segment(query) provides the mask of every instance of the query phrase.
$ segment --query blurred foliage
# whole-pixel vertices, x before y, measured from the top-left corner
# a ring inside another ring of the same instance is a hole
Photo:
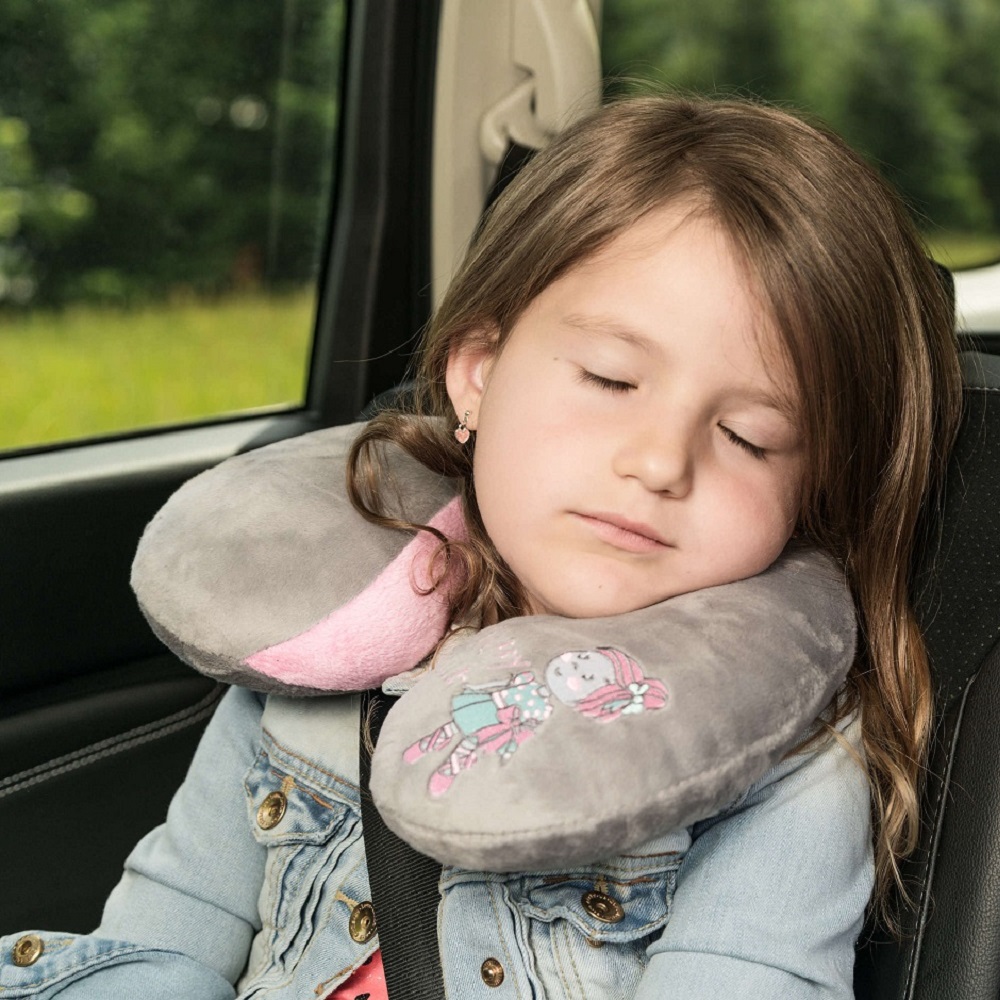
[[[925,234],[925,241],[932,257],[952,270],[960,270],[981,265],[985,262],[1000,260],[1000,232],[951,232],[937,229]]]
[[[0,114],[0,298],[22,303],[30,301],[34,296],[36,288],[32,272],[32,258],[22,239],[23,234],[36,233],[39,237],[52,241],[64,239],[92,214],[93,202],[88,196],[57,179],[42,178],[36,169],[29,142],[29,126],[21,119]]]
[[[945,233],[944,242],[977,245],[996,259],[997,239],[980,238],[1000,231],[1000,4],[992,0],[680,0],[604,0],[603,53],[606,74],[619,81],[652,80],[669,87],[712,93],[758,95],[823,119],[872,160],[901,191],[927,234]]]
[[[236,290],[301,286],[315,276],[330,193],[346,0],[279,0],[239,4],[232,0],[2,0],[0,15],[0,305],[61,305],[79,301],[131,304],[184,292],[214,295]],[[654,79],[669,86],[710,92],[759,94],[823,118],[869,156],[901,190],[929,233],[988,234],[1000,228],[1000,2],[986,0],[605,0],[603,50],[609,75]]]
[[[0,10],[0,303],[62,304],[83,299],[125,304],[187,291],[216,294],[232,289],[297,286],[313,278],[322,243],[330,191],[345,0],[269,0],[257,3],[190,0],[3,0]]]

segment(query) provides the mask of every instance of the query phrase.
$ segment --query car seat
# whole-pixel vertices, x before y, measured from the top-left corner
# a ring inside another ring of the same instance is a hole
[[[963,355],[964,409],[960,434],[950,465],[938,537],[927,548],[915,580],[918,614],[925,630],[937,692],[937,720],[923,798],[923,825],[918,849],[902,870],[914,905],[903,912],[901,938],[866,931],[859,945],[855,979],[857,1000],[996,1000],[1000,995],[1000,723],[1000,599],[1000,357],[971,353]]]

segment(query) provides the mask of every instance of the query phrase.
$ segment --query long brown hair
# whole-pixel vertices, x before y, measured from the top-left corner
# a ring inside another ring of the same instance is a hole
[[[877,900],[883,903],[898,872],[898,860],[914,848],[918,832],[920,778],[932,721],[932,690],[927,655],[911,602],[914,549],[939,498],[945,463],[959,420],[960,386],[951,302],[902,204],[875,172],[836,135],[781,110],[752,102],[646,95],[617,102],[569,129],[531,162],[490,211],[426,333],[416,381],[416,418],[395,410],[373,419],[352,451],[349,476],[354,503],[373,520],[417,531],[421,526],[388,516],[380,491],[379,442],[394,441],[427,466],[460,482],[471,535],[468,544],[447,543],[447,556],[462,561],[466,584],[453,595],[454,617],[493,621],[524,612],[522,590],[485,534],[476,506],[472,467],[474,442],[462,449],[448,433],[454,421],[444,384],[449,352],[480,337],[500,351],[523,310],[551,282],[592,255],[650,211],[677,198],[693,198],[725,231],[747,271],[751,286],[774,322],[798,385],[807,463],[798,530],[842,563],[856,602],[860,637],[857,661],[826,721],[831,725],[860,708],[864,753],[873,797]]]

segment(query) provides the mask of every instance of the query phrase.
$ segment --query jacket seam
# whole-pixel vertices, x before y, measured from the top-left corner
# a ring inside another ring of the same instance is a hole
[[[288,758],[297,762],[307,769],[330,778],[334,782],[360,794],[360,787],[345,779],[340,775],[322,767],[314,761],[306,758],[295,752],[275,738],[273,734],[263,726],[262,733],[275,749],[279,751]],[[265,747],[264,752],[269,753]],[[302,776],[308,777],[307,773]]]
[[[78,965],[62,968],[43,978],[34,979],[27,983],[15,984],[12,988],[20,990],[26,988],[34,990],[71,976],[76,977],[90,970],[95,966],[103,966],[115,959],[147,951],[143,946],[128,944],[96,955]],[[8,987],[0,987],[0,994],[8,992]],[[152,949],[156,952],[162,952],[164,949]]]

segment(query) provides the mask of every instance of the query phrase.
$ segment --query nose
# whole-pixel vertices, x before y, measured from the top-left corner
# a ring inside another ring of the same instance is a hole
[[[675,426],[671,428],[642,428],[618,449],[614,464],[614,472],[621,477],[635,479],[651,492],[662,493],[676,497],[686,496],[691,489],[694,469],[694,443],[682,428]]]

